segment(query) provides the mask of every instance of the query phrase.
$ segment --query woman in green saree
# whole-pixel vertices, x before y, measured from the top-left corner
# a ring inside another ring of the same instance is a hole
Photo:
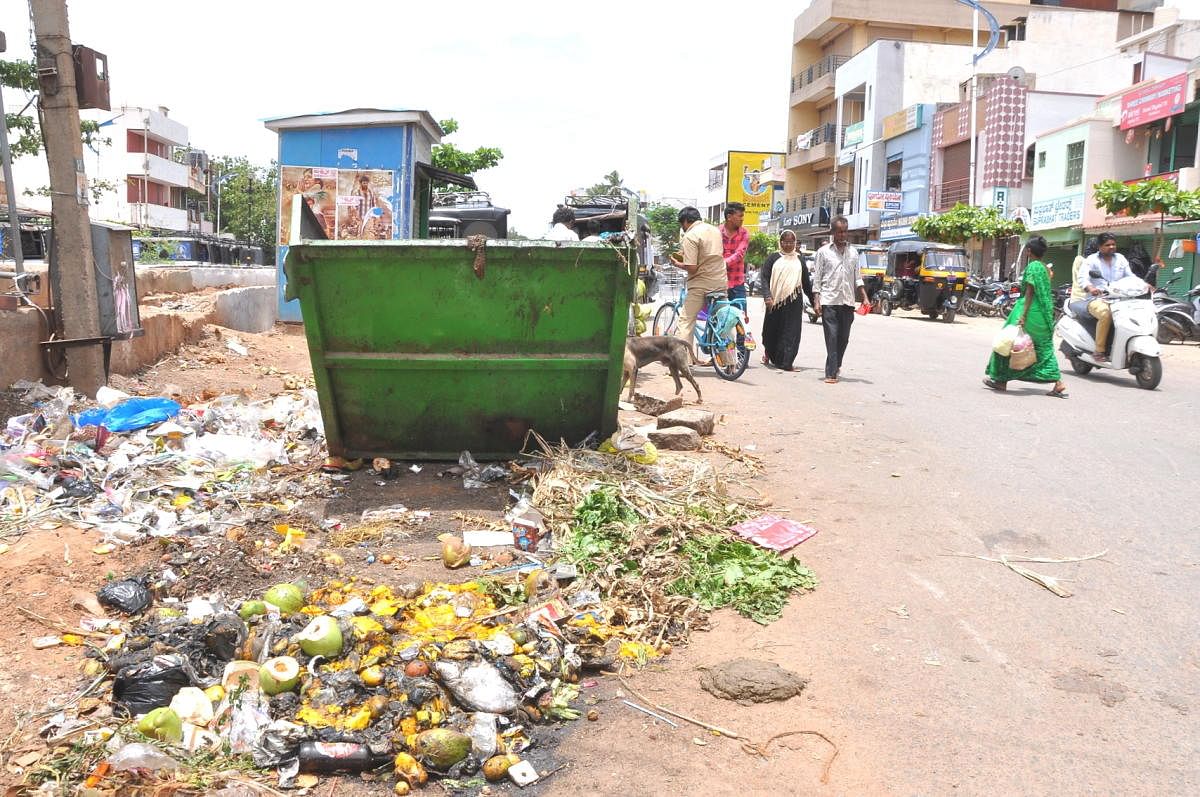
[[[1010,367],[1009,359],[993,352],[986,370],[985,386],[998,391],[1004,391],[1009,381],[1024,381],[1038,383],[1054,383],[1054,388],[1046,394],[1052,397],[1067,398],[1066,387],[1062,380],[1053,345],[1053,293],[1051,285],[1052,271],[1040,261],[1048,246],[1042,235],[1030,238],[1026,245],[1033,258],[1027,265],[1022,278],[1023,296],[1015,304],[1006,321],[1006,325],[1016,325],[1023,329],[1033,341],[1037,359],[1033,365],[1023,370],[1015,370]]]

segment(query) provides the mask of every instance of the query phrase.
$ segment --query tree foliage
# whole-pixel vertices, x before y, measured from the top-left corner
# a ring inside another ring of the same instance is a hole
[[[14,160],[23,156],[36,156],[44,149],[44,140],[34,102],[39,89],[36,74],[36,62],[32,59],[24,60],[0,61],[0,86],[20,90],[30,99],[24,107],[14,112],[6,112],[4,121],[9,134],[11,155]],[[95,151],[98,147],[111,145],[111,139],[100,135],[101,128],[96,121],[84,120],[80,123],[82,141],[85,146]]]
[[[244,156],[224,156],[211,159],[211,172],[214,181],[220,179],[220,183],[213,186],[213,204],[209,214],[215,218],[217,195],[220,199],[220,228],[217,232],[228,232],[236,238],[273,251],[278,230],[277,213],[278,165],[273,161],[269,166],[254,165]]]
[[[678,248],[680,232],[680,226],[678,220],[678,209],[669,204],[649,204],[643,211],[651,230],[652,236],[657,245],[659,251],[664,254],[674,251]]]
[[[757,231],[750,234],[749,243],[745,259],[747,265],[752,265],[759,268],[764,264],[767,257],[778,248],[777,238],[769,233]]]
[[[602,177],[602,181],[586,189],[585,193],[587,197],[606,196],[622,196],[625,190],[624,181],[616,169]]]
[[[1160,177],[1128,185],[1118,180],[1104,180],[1094,185],[1095,205],[1110,215],[1125,215],[1134,217],[1152,213],[1187,219],[1200,219],[1200,190],[1181,190],[1175,182]]]
[[[432,165],[462,175],[470,175],[496,166],[503,159],[503,153],[499,148],[489,147],[480,147],[472,151],[461,150],[452,143],[443,143],[432,146]],[[459,126],[455,119],[451,118],[439,121],[446,137],[458,132]],[[451,189],[451,184],[435,183],[435,189],[440,190]]]
[[[972,239],[1004,238],[1021,234],[1025,229],[1023,221],[1005,218],[997,208],[990,206],[981,207],[958,203],[951,210],[936,216],[924,216],[913,222],[912,231],[925,240],[950,244],[960,244]]]

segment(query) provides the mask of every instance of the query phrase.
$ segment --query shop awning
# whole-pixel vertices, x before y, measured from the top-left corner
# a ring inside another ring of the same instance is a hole
[[[415,167],[418,174],[432,180],[450,183],[464,187],[470,190],[478,190],[477,185],[473,177],[452,172],[429,164],[418,162]]]

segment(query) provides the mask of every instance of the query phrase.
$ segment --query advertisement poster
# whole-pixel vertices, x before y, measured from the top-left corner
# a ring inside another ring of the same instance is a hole
[[[393,170],[362,170],[340,169],[337,176],[337,238],[341,240],[380,240],[392,238],[394,221],[392,208]]]
[[[726,183],[726,202],[740,202],[745,205],[744,226],[752,230],[760,225],[760,215],[769,215],[775,191],[772,183],[774,159],[782,157],[781,153],[730,151],[728,155],[728,177]]]
[[[329,240],[336,237],[336,198],[338,170],[334,168],[282,166],[280,172],[279,244],[286,245],[291,217],[292,198],[300,194],[320,221]]]
[[[903,200],[903,192],[876,191],[866,191],[866,209],[869,211],[890,211],[897,212],[902,210]]]

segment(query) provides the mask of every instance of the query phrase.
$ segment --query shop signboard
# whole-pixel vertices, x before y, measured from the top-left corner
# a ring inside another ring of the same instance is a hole
[[[891,139],[921,127],[923,123],[923,105],[917,104],[885,117],[882,121],[882,140]]]
[[[1032,229],[1044,229],[1081,224],[1083,219],[1084,193],[1077,193],[1042,201],[1034,202],[1030,211],[1030,220],[1028,226]]]
[[[1127,130],[1184,112],[1186,102],[1187,72],[1132,90],[1121,97],[1121,118],[1120,129]]]
[[[903,192],[878,191],[866,191],[866,209],[869,211],[892,211],[897,212],[902,210],[903,202]]]

